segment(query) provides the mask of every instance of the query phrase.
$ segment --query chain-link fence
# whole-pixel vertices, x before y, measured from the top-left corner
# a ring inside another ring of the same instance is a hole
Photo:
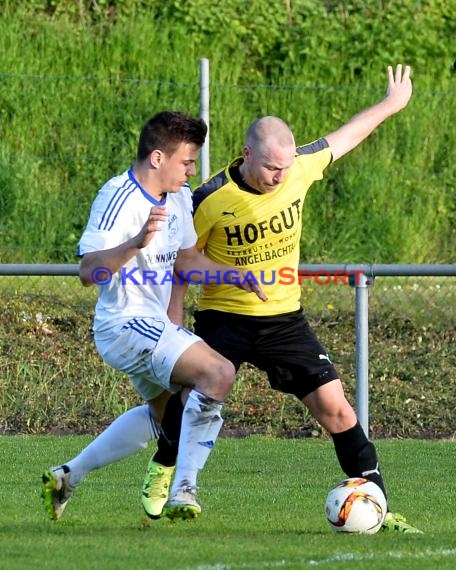
[[[84,288],[75,275],[4,275],[0,264],[0,283],[2,314],[0,330],[0,433],[96,432],[118,414],[140,401],[127,379],[103,364],[94,347],[91,326],[97,294],[96,287]],[[454,276],[402,277],[386,276],[377,278],[369,288],[369,356],[368,363],[370,432],[373,437],[454,437],[456,433],[456,414],[453,407],[456,397],[456,280]],[[238,375],[238,380],[225,409],[225,431],[237,434],[256,432],[296,436],[318,435],[321,431],[297,399],[270,390],[264,373],[244,364]],[[302,281],[302,304],[311,323],[335,364],[345,385],[349,398],[355,406],[356,381],[356,348],[355,289],[341,280],[308,278]],[[186,325],[192,328],[192,315],[197,303],[199,287],[191,287],[187,296]]]

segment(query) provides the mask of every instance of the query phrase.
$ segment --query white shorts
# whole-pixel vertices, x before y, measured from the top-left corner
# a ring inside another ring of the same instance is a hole
[[[180,386],[172,385],[170,381],[173,368],[179,357],[191,346],[202,339],[191,332],[168,321],[147,317],[138,317],[116,324],[109,332],[95,333],[95,343],[98,351],[105,362],[114,368],[126,373],[143,399],[148,400],[153,399],[165,390],[175,392],[179,390]]]

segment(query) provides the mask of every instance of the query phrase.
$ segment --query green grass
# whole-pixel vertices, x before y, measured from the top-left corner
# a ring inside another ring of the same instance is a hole
[[[139,498],[144,469],[152,448],[91,474],[78,489],[61,520],[57,522],[47,520],[39,498],[41,470],[68,459],[89,441],[88,436],[2,436],[0,440],[2,461],[0,467],[1,485],[0,536],[1,568],[7,570],[38,568],[61,570],[117,569],[222,570],[285,568],[291,570],[316,567],[331,568],[371,569],[427,570],[433,568],[453,570],[456,564],[456,550],[454,540],[454,516],[456,501],[452,476],[456,458],[456,443],[447,441],[381,441],[377,443],[392,509],[401,512],[424,531],[424,535],[404,535],[381,533],[374,536],[350,536],[331,533],[323,514],[323,504],[330,486],[342,479],[330,442],[314,440],[282,440],[257,436],[244,439],[220,439],[199,479],[203,514],[197,522],[172,524],[166,520],[150,521],[143,516]]]

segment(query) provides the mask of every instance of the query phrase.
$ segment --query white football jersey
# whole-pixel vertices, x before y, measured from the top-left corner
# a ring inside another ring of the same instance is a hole
[[[129,319],[136,316],[161,318],[166,316],[172,287],[174,263],[179,250],[189,248],[195,245],[197,237],[193,226],[191,190],[188,184],[184,185],[178,193],[168,193],[162,201],[158,201],[146,193],[134,176],[132,168],[111,179],[101,188],[92,205],[89,221],[78,245],[78,255],[82,256],[87,253],[114,248],[137,235],[146,222],[153,205],[165,205],[168,217],[161,230],[154,235],[150,243],[110,278],[110,273],[102,268],[92,277],[103,276],[106,283],[99,285],[99,295],[95,313],[94,330],[100,332],[112,325],[113,321]]]

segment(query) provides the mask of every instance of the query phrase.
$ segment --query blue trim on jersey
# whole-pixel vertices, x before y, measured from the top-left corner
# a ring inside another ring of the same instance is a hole
[[[105,211],[98,227],[99,230],[111,230],[114,223],[122,207],[128,198],[136,189],[130,180],[127,180],[122,186],[118,188],[112,197]]]
[[[150,325],[143,319],[132,319],[122,328],[130,328],[139,334],[157,342],[158,342],[163,331],[163,329],[160,329],[152,325]]]
[[[159,201],[155,199],[155,198],[145,191],[145,190],[137,180],[134,175],[133,169],[131,167],[128,171],[128,174],[130,179],[140,190],[145,198],[153,204],[156,205],[160,206],[164,206],[166,203],[166,199],[167,195],[165,194],[163,199]]]

